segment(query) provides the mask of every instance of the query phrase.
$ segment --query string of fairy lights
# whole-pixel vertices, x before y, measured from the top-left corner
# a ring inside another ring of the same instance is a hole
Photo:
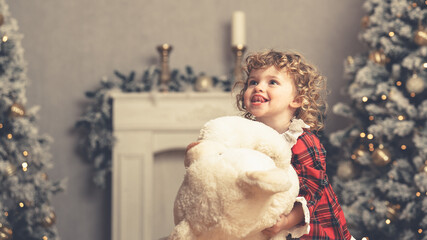
[[[4,136],[7,141],[19,141],[16,137],[13,131],[13,121],[19,118],[24,118],[29,117],[24,106],[18,102],[14,102],[9,108],[7,114],[0,118],[0,136]],[[31,153],[29,149],[23,149],[18,152],[20,156],[14,157],[15,163],[8,161],[1,161],[2,167],[4,170],[1,172],[7,177],[9,177],[20,174],[25,174],[30,172],[31,164]],[[0,240],[12,240],[14,237],[14,229],[8,224],[0,222]],[[47,215],[41,216],[37,223],[47,228],[53,225],[56,221],[56,216],[54,211],[50,211]],[[4,53],[8,49],[12,48],[12,46],[15,46],[14,43],[10,43],[11,40],[7,33],[2,33],[0,44],[0,51]],[[16,208],[23,210],[28,207],[34,207],[34,203],[28,200],[16,200]],[[7,218],[11,216],[11,211],[17,211],[9,207],[9,209],[3,209],[3,216]],[[41,173],[37,173],[37,178],[47,181],[49,176],[43,172]],[[0,14],[0,26],[2,26],[4,22],[4,18],[3,14]],[[49,240],[49,237],[45,234],[39,237],[42,240]],[[14,155],[14,153],[10,153],[8,155]],[[21,173],[17,172],[21,170]]]
[[[390,99],[394,97],[393,94],[400,94],[401,99],[408,98],[408,104],[424,101],[425,97],[426,84],[424,80],[427,67],[427,60],[420,58],[420,62],[415,62],[413,67],[394,79],[394,87],[398,89],[399,93],[391,91],[388,93],[377,93],[372,96],[361,96],[356,106],[364,110],[360,111],[366,115],[368,125],[372,124],[379,119],[381,119],[383,113],[376,113],[380,116],[366,110],[367,104],[376,104],[385,106]],[[359,163],[369,154],[373,164],[378,167],[384,167],[390,164],[397,165],[396,157],[390,152],[401,154],[404,156],[412,153],[411,144],[412,139],[402,138],[389,144],[387,148],[382,136],[376,136],[366,128],[360,131],[354,142],[354,150],[350,155],[350,159],[363,165],[367,163]],[[427,31],[420,21],[413,37],[414,49],[420,48],[427,52]],[[370,52],[368,56],[368,60],[380,66],[390,67],[391,57],[386,55],[384,49],[378,49]],[[386,213],[384,221],[388,226],[398,219],[402,206],[399,204],[386,201]],[[394,121],[403,122],[409,120],[410,116],[402,110],[401,112],[389,114]],[[364,16],[361,20],[361,26],[365,29],[369,27],[370,23],[370,16]],[[423,192],[419,190],[415,192],[415,199],[421,200],[427,196],[427,192]],[[427,160],[423,159],[424,163],[417,171],[427,174]],[[351,172],[354,175],[357,170],[350,162],[351,166],[346,166],[346,174]],[[352,56],[346,58],[346,65],[353,65],[357,64]],[[421,3],[413,2],[408,6],[408,10],[419,7],[425,7],[420,5]],[[389,31],[387,36],[391,39],[398,37],[398,34],[394,31]],[[414,228],[416,232],[421,235],[425,230],[420,225]],[[420,131],[422,127],[414,123],[414,132]],[[375,207],[372,203],[369,207],[370,211],[375,211]],[[364,236],[361,240],[370,240],[369,236]],[[394,176],[391,173],[388,177],[393,180]],[[409,76],[406,80],[401,78],[406,75]],[[427,0],[421,4],[427,5]],[[403,16],[396,15],[397,19]],[[425,52],[423,56],[427,55]]]
[[[13,164],[9,162],[6,163],[5,172],[7,176],[11,176],[17,174],[18,169],[24,173],[28,172],[30,167],[30,154],[29,150],[23,150],[21,153],[25,160],[20,163],[19,168]],[[10,107],[10,111],[8,117],[14,119],[12,118],[24,117],[26,116],[25,109],[21,104],[15,103]],[[7,225],[0,222],[0,240],[11,240],[13,236],[13,231],[11,227]],[[56,215],[52,210],[47,216],[45,216],[40,220],[40,224],[45,227],[49,227],[53,225],[56,221]],[[16,206],[22,209],[34,205],[29,201],[18,201]],[[12,133],[6,133],[6,139],[11,141],[15,139]],[[40,178],[48,181],[48,175],[44,172],[40,174]],[[5,124],[0,123],[0,131],[6,129]],[[4,210],[3,214],[5,217],[9,217],[9,212]],[[49,240],[48,236],[44,235],[40,237],[43,240]]]
[[[395,85],[400,88],[405,87],[411,98],[414,98],[425,90],[425,84],[424,79],[420,77],[415,68],[411,77],[403,84],[401,80],[396,80]],[[376,154],[382,158],[377,160],[378,165],[387,165],[390,161],[390,157],[388,151],[384,149],[384,145],[379,143],[378,148],[374,148],[374,144],[372,142],[368,144],[370,152],[374,152],[379,149],[380,149]],[[385,55],[383,49],[372,51],[369,55],[369,60],[383,66],[390,62],[390,59]],[[427,30],[419,23],[418,29],[415,33],[414,38],[414,42],[419,46],[427,46]],[[361,132],[359,137],[362,139],[373,140],[375,136],[371,133]],[[362,28],[367,28],[369,25],[369,16],[364,16],[361,21]],[[406,120],[407,116],[403,113],[395,116],[397,120],[402,121]],[[366,104],[370,102],[369,96],[363,96],[360,101]],[[364,149],[360,149],[352,155],[352,159],[356,159],[358,155],[363,154],[361,150]],[[423,71],[427,69],[427,62],[423,62],[418,71]],[[354,64],[354,60],[352,56],[347,57],[347,64]],[[380,98],[382,101],[386,101],[390,98],[385,94],[381,94]],[[407,150],[407,144],[401,144],[399,148],[403,151]],[[394,31],[390,31],[387,35],[391,38],[395,37],[396,35]],[[368,115],[368,121],[375,121],[375,115]],[[414,2],[407,8],[414,8],[418,7],[418,3]],[[424,4],[427,4],[426,0]]]
[[[351,155],[351,159],[356,161],[365,155],[370,154],[375,165],[381,167],[391,164],[397,164],[393,160],[391,153],[384,145],[381,139],[377,139],[374,134],[365,130],[360,132],[359,137],[359,146]],[[420,74],[427,69],[427,62],[423,62],[417,69],[413,69],[409,78],[405,81],[397,79],[393,85],[402,90],[414,101],[423,97],[419,95],[424,92],[426,87],[424,80]],[[21,151],[24,160],[19,163],[18,167],[8,162],[6,174],[10,176],[16,174],[18,169],[24,173],[29,172],[31,165],[31,154],[27,148]],[[390,59],[381,48],[369,53],[369,60],[380,65],[385,65],[390,63]],[[402,205],[386,202],[387,210],[385,224],[391,224],[397,217]],[[413,39],[418,46],[427,46],[427,30],[420,23]],[[14,103],[10,108],[9,118],[25,117],[25,109],[20,103]],[[0,223],[0,240],[11,240],[14,231],[7,225]],[[390,95],[384,93],[379,96],[379,99],[371,99],[367,96],[363,96],[360,100],[362,104],[368,104],[372,102],[381,102],[385,103],[390,99]],[[54,224],[56,219],[54,211],[44,217],[41,222],[44,226],[50,226]],[[0,131],[7,131],[5,134],[7,140],[14,140],[14,136],[9,127],[4,123],[0,123]],[[398,149],[403,152],[407,152],[409,150],[409,144],[404,142],[398,142]],[[398,121],[404,121],[408,119],[407,114],[401,113],[394,116]],[[16,205],[20,208],[24,208],[33,204],[27,201],[19,201]],[[369,26],[369,16],[362,17],[362,26],[365,27]],[[418,171],[427,173],[427,159]],[[388,38],[397,38],[396,31],[388,31]],[[427,192],[423,193],[418,190],[415,195],[418,199],[427,195]],[[4,34],[1,38],[2,45],[9,41],[8,35]],[[368,122],[373,122],[378,118],[374,115],[367,115]],[[355,60],[351,57],[347,57],[347,64],[353,64]],[[418,7],[418,3],[414,2],[407,8],[414,8]],[[47,173],[41,173],[42,179],[47,179]],[[417,232],[419,234],[423,233],[423,229],[418,227]],[[3,211],[4,216],[9,217],[9,211]],[[41,240],[48,240],[48,236],[42,236]],[[372,211],[376,208],[373,205],[369,207]],[[369,240],[369,237],[363,237],[362,240]],[[210,84],[212,80],[208,79]]]

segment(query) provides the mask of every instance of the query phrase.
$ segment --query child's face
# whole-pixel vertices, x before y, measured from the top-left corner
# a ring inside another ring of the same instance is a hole
[[[273,66],[271,66],[266,68],[253,70],[250,73],[247,82],[247,89],[244,94],[244,103],[246,110],[256,117],[257,120],[267,124],[273,122],[278,123],[280,122],[287,123],[293,115],[295,111],[301,104],[296,99],[297,91],[293,79],[283,69],[280,71]]]

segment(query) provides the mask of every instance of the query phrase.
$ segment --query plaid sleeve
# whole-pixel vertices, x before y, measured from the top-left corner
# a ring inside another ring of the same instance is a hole
[[[328,184],[326,172],[326,164],[325,160],[326,152],[319,140],[313,133],[305,132],[298,138],[298,141],[292,149],[293,155],[292,164],[298,174],[300,186],[299,196],[304,197],[307,201],[307,205],[311,216],[316,210],[318,201],[321,199],[325,188]]]

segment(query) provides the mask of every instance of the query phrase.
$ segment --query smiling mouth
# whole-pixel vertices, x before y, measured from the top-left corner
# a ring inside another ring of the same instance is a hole
[[[263,103],[268,102],[268,99],[265,99],[264,97],[257,95],[256,95],[252,97],[251,100],[252,103]]]

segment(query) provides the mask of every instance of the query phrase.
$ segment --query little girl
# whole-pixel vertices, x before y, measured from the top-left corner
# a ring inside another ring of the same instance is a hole
[[[245,111],[245,117],[259,121],[282,133],[287,131],[294,118],[302,119],[310,128],[301,135],[292,150],[293,154],[292,163],[299,177],[300,189],[299,195],[292,211],[286,216],[282,215],[279,221],[273,226],[262,231],[265,235],[271,237],[284,229],[289,230],[293,238],[322,240],[331,239],[348,240],[352,239],[347,227],[343,212],[326,174],[325,150],[318,138],[312,131],[318,131],[323,127],[322,110],[326,105],[323,95],[325,88],[325,78],[319,74],[315,68],[304,61],[300,55],[293,53],[286,53],[274,51],[267,51],[253,54],[247,57],[245,70],[248,76],[241,91],[237,96],[237,104],[240,110]]]

